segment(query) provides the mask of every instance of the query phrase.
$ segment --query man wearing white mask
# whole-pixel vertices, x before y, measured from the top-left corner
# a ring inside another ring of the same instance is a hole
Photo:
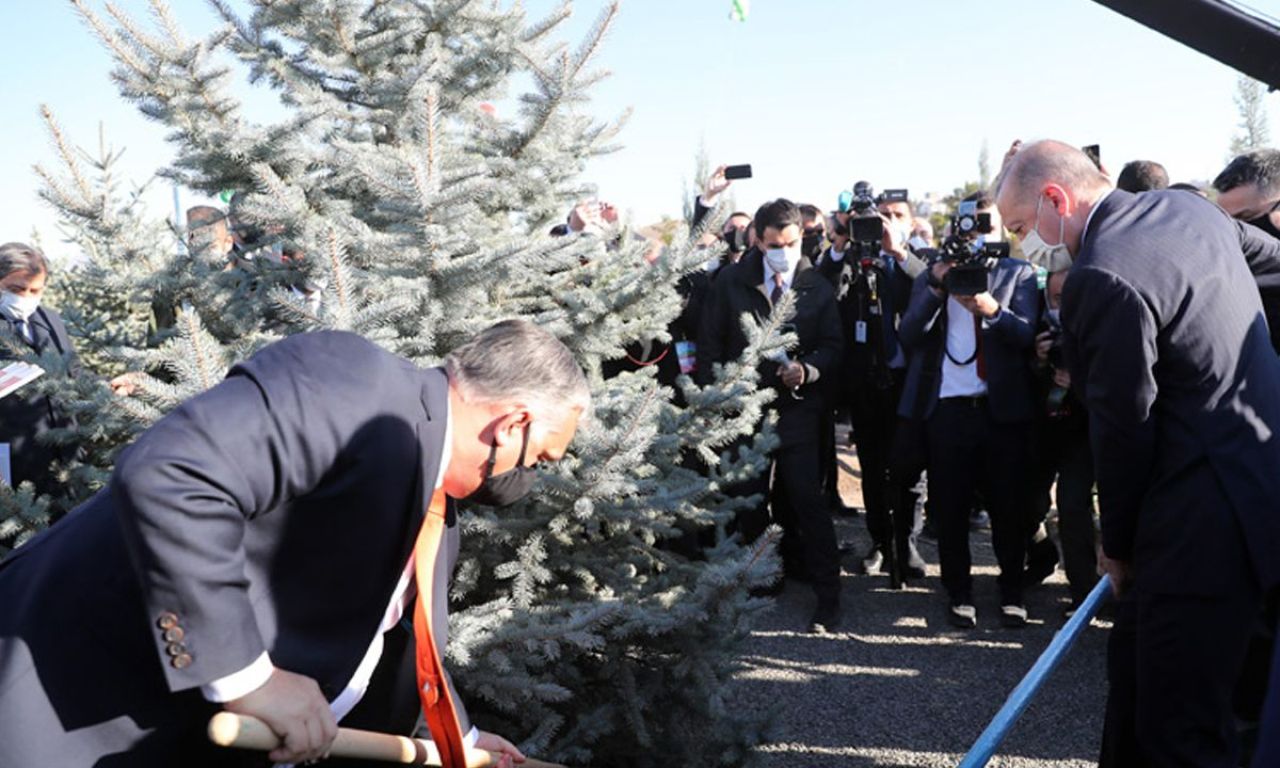
[[[1280,585],[1280,436],[1280,362],[1274,352],[1254,277],[1280,268],[1280,242],[1238,221],[1204,198],[1175,191],[1152,191],[1137,195],[1113,189],[1082,152],[1061,142],[1043,141],[1020,148],[1008,162],[998,182],[997,202],[1009,230],[1022,237],[1024,253],[1054,271],[1071,268],[1062,293],[1061,317],[1071,380],[1084,394],[1096,470],[1102,544],[1100,561],[1117,593],[1130,595],[1131,611],[1119,612],[1109,652],[1110,689],[1101,765],[1236,766],[1241,761],[1232,697],[1266,593]],[[1127,633],[1133,640],[1124,646],[1114,642]]]
[[[760,536],[772,519],[784,528],[781,552],[787,574],[812,583],[818,602],[809,630],[819,632],[834,630],[840,621],[839,555],[828,499],[822,494],[820,449],[824,415],[827,407],[824,379],[835,374],[842,351],[840,320],[832,287],[802,254],[802,216],[798,205],[781,198],[761,206],[754,218],[756,244],[737,262],[721,268],[704,309],[698,338],[699,364],[695,377],[701,385],[714,380],[713,365],[737,362],[749,344],[741,324],[745,314],[765,323],[788,292],[794,294],[794,314],[784,326],[795,333],[798,341],[786,360],[746,361],[758,364],[761,386],[776,388],[777,396],[769,407],[777,413],[780,444],[772,456],[774,468],[735,492],[741,496],[760,494],[770,503],[738,514],[737,530],[746,542]]]
[[[78,361],[62,320],[57,312],[40,304],[50,271],[42,251],[24,244],[13,242],[0,245],[0,367],[19,355],[52,353],[63,356],[71,373],[78,369]],[[14,486],[25,481],[31,481],[39,493],[50,493],[56,490],[50,466],[54,460],[67,458],[59,448],[41,443],[37,438],[40,433],[73,423],[47,396],[34,394],[27,388],[0,399],[0,443],[6,446],[9,466],[0,468],[0,476],[9,475]]]

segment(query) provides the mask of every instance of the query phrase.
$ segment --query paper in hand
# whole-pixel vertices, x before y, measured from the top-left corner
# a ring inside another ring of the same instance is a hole
[[[19,361],[8,364],[0,369],[0,398],[6,397],[45,373],[43,369],[38,366]]]

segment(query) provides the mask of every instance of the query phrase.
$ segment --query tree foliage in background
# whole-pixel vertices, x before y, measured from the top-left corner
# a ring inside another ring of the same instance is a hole
[[[1263,83],[1241,74],[1237,79],[1236,90],[1233,101],[1237,109],[1239,120],[1237,126],[1240,132],[1233,136],[1229,149],[1228,160],[1252,149],[1269,147],[1271,141],[1266,110],[1266,90]]]
[[[124,97],[167,129],[175,160],[159,173],[164,180],[211,195],[238,189],[237,221],[264,234],[256,257],[231,263],[204,247],[181,248],[175,226],[150,216],[113,173],[118,152],[78,153],[45,111],[59,167],[38,169],[44,198],[56,208],[65,234],[84,253],[84,264],[58,280],[60,305],[87,369],[65,373],[53,359],[39,384],[76,416],[76,425],[46,438],[80,447],[77,458],[59,469],[65,492],[39,499],[28,488],[0,489],[0,530],[24,538],[104,485],[118,449],[180,401],[217,383],[233,363],[283,335],[319,328],[348,329],[422,365],[434,365],[454,346],[497,320],[520,315],[549,329],[573,349],[593,380],[594,406],[566,460],[543,470],[537,492],[511,509],[470,508],[463,516],[464,550],[454,585],[448,663],[478,725],[513,737],[529,753],[574,764],[742,765],[766,734],[767,716],[743,711],[727,700],[738,647],[762,603],[747,592],[773,578],[777,565],[768,539],[747,548],[725,532],[734,510],[748,501],[727,496],[726,487],[759,471],[775,438],[761,417],[771,392],[756,390],[756,362],[795,340],[779,333],[784,311],[762,327],[744,319],[752,346],[705,389],[681,378],[679,399],[645,370],[604,380],[599,370],[631,341],[663,337],[681,305],[676,282],[706,260],[683,232],[652,266],[624,231],[554,240],[543,233],[590,190],[578,178],[587,159],[612,150],[622,120],[600,121],[588,112],[590,94],[607,76],[595,61],[619,8],[610,3],[576,46],[557,38],[571,10],[567,2],[545,19],[530,19],[521,5],[461,0],[252,0],[245,16],[222,0],[209,0],[221,22],[204,36],[188,36],[162,0],[152,0],[149,24],[108,5],[103,15],[83,0],[70,0],[116,63],[110,75]],[[271,123],[251,120],[239,98],[246,87],[268,88],[279,97],[282,117]],[[104,379],[123,374],[135,389],[131,397],[114,396]],[[323,291],[319,311],[295,295],[303,282]],[[272,256],[285,243],[304,257],[288,264]],[[701,535],[704,547],[679,547]]]

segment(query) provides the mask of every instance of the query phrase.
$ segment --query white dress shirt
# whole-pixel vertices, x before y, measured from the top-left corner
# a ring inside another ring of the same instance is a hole
[[[369,648],[347,685],[330,704],[330,708],[338,722],[352,711],[367,691],[373,673],[381,657],[384,644],[384,634],[395,627],[406,613],[411,610],[417,592],[409,587],[414,586],[415,562],[412,553],[403,570],[378,630],[371,639]],[[220,703],[232,700],[250,693],[266,683],[275,668],[265,651],[249,667],[203,686],[201,690],[207,700]],[[452,418],[446,400],[446,428],[439,468],[433,488],[440,489],[450,459],[452,430]],[[467,747],[474,747],[479,737],[479,730],[473,726],[463,739]],[[440,564],[443,558],[437,558],[437,579]]]
[[[978,376],[975,353],[977,341],[973,314],[951,296],[946,299],[947,325],[939,398],[985,396],[988,390],[987,382]],[[958,365],[955,360],[962,361],[969,360],[968,364]]]

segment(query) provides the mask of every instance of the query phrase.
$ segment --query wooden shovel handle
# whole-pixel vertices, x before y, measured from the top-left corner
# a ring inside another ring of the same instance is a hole
[[[439,753],[432,742],[395,735],[340,727],[330,752],[330,756],[380,761],[405,765],[441,766]],[[216,714],[209,720],[208,733],[210,740],[220,746],[269,751],[281,745],[281,740],[264,722],[254,717],[224,711]],[[467,749],[467,768],[489,768],[497,765],[501,755],[478,749]],[[521,768],[565,768],[555,764],[529,759],[517,765]]]

